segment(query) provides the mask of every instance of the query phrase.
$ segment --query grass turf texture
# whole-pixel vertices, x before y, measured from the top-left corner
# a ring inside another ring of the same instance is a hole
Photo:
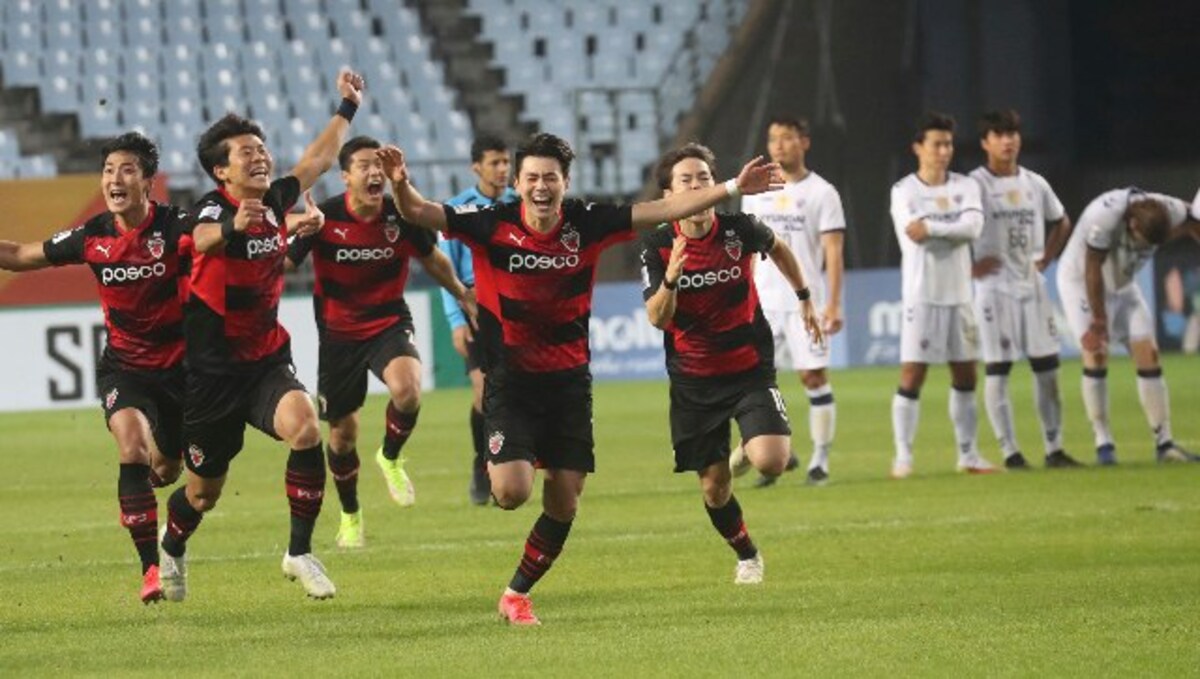
[[[331,480],[314,545],[339,589],[334,601],[311,602],[279,573],[288,530],[283,447],[255,433],[233,466],[225,496],[190,543],[189,600],[144,607],[135,597],[140,581],[131,542],[117,523],[115,451],[98,410],[0,416],[0,508],[0,666],[5,676],[58,674],[149,675],[178,670],[191,675],[263,675],[303,669],[337,675],[518,675],[550,668],[560,676],[923,675],[1179,676],[1200,672],[1200,491],[1200,465],[1156,466],[1128,361],[1116,361],[1109,372],[1120,467],[1049,472],[1040,469],[1041,449],[1027,368],[1015,369],[1012,386],[1022,448],[1039,470],[982,477],[957,476],[946,406],[947,372],[935,369],[924,392],[914,478],[887,481],[892,449],[889,410],[896,370],[864,369],[834,373],[839,422],[829,487],[806,488],[802,473],[789,474],[774,489],[754,490],[747,475],[737,488],[750,530],[766,558],[766,583],[759,588],[732,585],[734,556],[709,525],[694,476],[671,474],[665,383],[598,384],[595,391],[598,473],[589,479],[579,516],[563,556],[533,593],[541,629],[507,629],[495,619],[495,603],[516,565],[521,545],[539,510],[538,500],[511,514],[467,504],[469,394],[459,389],[428,394],[407,454],[418,492],[417,507],[403,511],[391,503],[371,456],[381,431],[383,400],[372,399],[363,412],[361,494],[369,547],[359,552],[339,552],[332,546],[339,508]],[[1200,449],[1200,364],[1195,357],[1167,358],[1177,441]],[[1067,364],[1062,372],[1068,452],[1092,463],[1091,434],[1078,396],[1079,364]],[[783,375],[802,458],[807,458],[807,408],[795,375]],[[980,402],[980,438],[986,457],[1000,460]]]

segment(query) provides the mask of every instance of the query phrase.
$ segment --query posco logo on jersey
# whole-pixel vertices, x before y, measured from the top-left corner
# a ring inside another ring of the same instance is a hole
[[[268,237],[247,239],[246,246],[247,259],[252,259],[273,254],[282,251],[286,246],[282,237],[277,232]]]
[[[384,248],[342,248],[337,250],[335,257],[335,262],[372,262],[392,259],[395,254],[395,250],[391,247]]]
[[[522,254],[516,253],[510,255],[507,269],[511,272],[523,270],[559,270],[577,267],[580,262],[579,256],[574,254],[568,255],[541,255],[529,253]]]
[[[157,262],[152,265],[143,265],[113,266],[104,267],[101,271],[101,281],[103,285],[108,285],[139,281],[152,278],[165,276],[167,269],[166,264],[162,262]]]
[[[698,290],[718,284],[730,282],[740,279],[742,275],[742,269],[738,264],[731,268],[692,273],[682,275],[679,282],[679,288],[684,289]]]

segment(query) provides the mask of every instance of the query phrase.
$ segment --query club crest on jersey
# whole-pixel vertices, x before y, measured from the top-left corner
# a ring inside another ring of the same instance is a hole
[[[501,451],[504,443],[505,437],[503,433],[499,431],[495,431],[489,436],[488,443],[488,449],[492,455],[498,455]]]
[[[950,202],[948,198],[944,196],[938,196],[935,201],[938,209],[942,211],[949,210]]]
[[[149,253],[154,259],[161,259],[165,251],[165,241],[160,235],[156,234],[146,241],[146,246]]]
[[[205,455],[202,449],[197,444],[191,444],[188,449],[188,455],[193,467],[198,467],[202,465],[205,459]]]
[[[726,252],[732,260],[736,261],[740,260],[742,256],[743,246],[742,242],[733,230],[727,230],[725,233],[725,239],[724,248]]]
[[[384,227],[383,232],[385,237],[389,243],[395,243],[398,239],[400,235],[400,227],[390,224]]]
[[[569,252],[576,253],[578,252],[580,244],[580,235],[578,231],[572,228],[564,228],[560,240],[564,246]]]
[[[1016,206],[1020,204],[1021,194],[1020,189],[1013,189],[1006,192],[1006,197],[1010,204]]]
[[[115,387],[105,395],[104,406],[106,410],[112,410],[119,396],[119,390]]]

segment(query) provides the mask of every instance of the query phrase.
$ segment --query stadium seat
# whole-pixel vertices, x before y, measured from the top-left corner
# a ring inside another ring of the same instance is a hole
[[[5,86],[37,86],[41,80],[41,70],[36,51],[29,51],[17,48],[6,53],[3,60],[3,82]]]

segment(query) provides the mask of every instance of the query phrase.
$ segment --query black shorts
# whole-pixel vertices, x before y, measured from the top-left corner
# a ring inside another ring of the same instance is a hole
[[[226,474],[230,463],[243,447],[246,423],[280,441],[274,427],[274,416],[281,399],[291,391],[306,391],[295,375],[295,369],[290,360],[290,351],[278,355],[247,366],[238,374],[204,374],[189,372],[187,376],[187,397],[184,421],[184,434],[186,446],[185,462],[191,471],[204,478],[219,478]]]
[[[706,380],[703,384],[670,382],[670,422],[676,472],[699,471],[727,459],[730,453],[731,419],[736,419],[743,443],[759,435],[790,435],[786,406],[772,376],[755,374],[722,380]]]
[[[133,408],[141,412],[148,419],[158,451],[167,459],[179,460],[183,450],[183,417],[185,382],[183,365],[163,370],[134,370],[122,367],[103,357],[97,368],[97,392],[100,396],[106,424],[116,412],[126,408]]]
[[[514,379],[494,379],[490,374],[485,377],[483,400],[488,461],[497,464],[517,460],[527,460],[544,469],[564,469],[590,473],[594,470],[594,443],[592,427],[592,395],[590,374],[574,372],[543,377]]]
[[[367,376],[368,370],[383,382],[383,373],[389,363],[397,357],[410,357],[421,360],[413,339],[413,326],[411,322],[401,322],[386,329],[370,339],[355,341],[333,341],[322,338],[319,345],[318,388],[318,401],[321,420],[338,420],[359,410],[364,402],[368,387]]]
[[[465,362],[465,369],[468,374],[474,370],[482,370],[483,362],[483,354],[481,346],[478,342],[473,339],[466,343],[467,355],[464,360]]]

